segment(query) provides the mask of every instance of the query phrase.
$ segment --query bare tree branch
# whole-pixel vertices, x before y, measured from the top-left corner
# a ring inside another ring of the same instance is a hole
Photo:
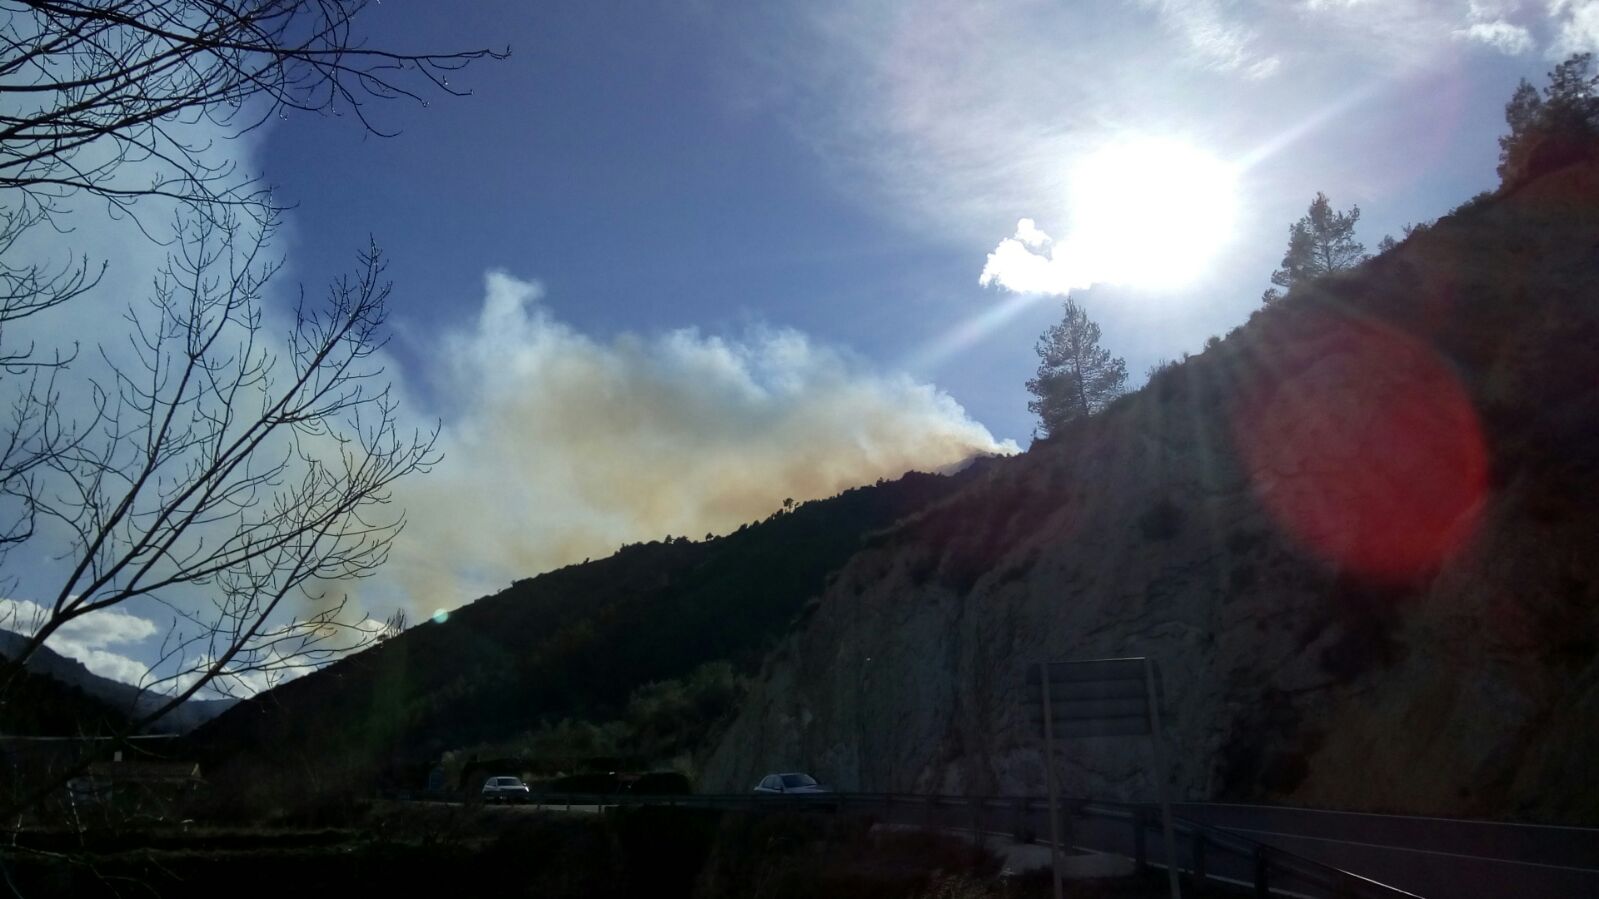
[[[405,516],[390,507],[390,485],[433,464],[436,432],[405,431],[379,364],[389,287],[376,246],[365,251],[354,274],[333,284],[324,303],[301,302],[281,336],[265,310],[267,285],[280,269],[265,253],[281,208],[258,178],[240,170],[214,141],[231,139],[295,110],[351,117],[371,133],[388,134],[370,115],[375,102],[467,93],[448,79],[476,59],[505,57],[503,52],[411,53],[366,46],[354,27],[370,0],[0,0],[0,380],[7,397],[0,442],[0,591],[19,582],[5,554],[20,546],[59,565],[60,579],[40,600],[43,613],[19,629],[28,639],[22,651],[0,663],[0,696],[39,648],[73,621],[132,602],[168,609],[172,625],[145,688],[167,698],[120,733],[145,727],[200,690],[254,689],[377,639],[379,623],[346,621],[345,588],[381,566]],[[75,255],[26,262],[25,236],[69,235],[80,197],[94,198],[169,253],[146,303],[128,310],[125,344],[42,349],[17,337],[19,324],[102,288],[106,267]],[[171,234],[146,226],[149,208],[176,215]],[[83,362],[105,367],[103,378],[82,374]]]
[[[404,99],[426,105],[425,93],[467,94],[448,79],[476,59],[505,57],[509,51],[476,50],[446,53],[408,53],[363,46],[354,32],[355,19],[368,9],[368,0],[2,0],[0,30],[0,188],[22,191],[37,205],[48,209],[73,192],[87,192],[122,207],[144,196],[159,196],[207,205],[271,206],[271,198],[256,180],[241,177],[231,162],[212,160],[208,145],[186,135],[182,125],[208,123],[235,137],[291,110],[350,116],[372,133],[391,134],[370,117],[370,101]],[[140,183],[130,178],[128,163],[147,163],[157,174]]]
[[[19,651],[0,667],[0,684],[8,683],[49,638],[72,621],[140,598],[171,610],[174,623],[144,687],[168,697],[127,731],[151,723],[203,688],[225,693],[268,687],[285,674],[313,668],[378,638],[381,623],[346,621],[342,585],[367,577],[383,563],[405,515],[389,506],[393,482],[433,465],[437,431],[405,430],[373,356],[381,349],[389,285],[377,247],[362,252],[356,274],[331,284],[325,304],[301,303],[276,355],[263,335],[262,291],[278,265],[261,259],[266,234],[229,219],[190,217],[147,306],[129,311],[131,364],[114,365],[99,423],[70,450],[43,458],[45,489],[33,495],[33,514],[70,534],[64,556],[67,572]]]

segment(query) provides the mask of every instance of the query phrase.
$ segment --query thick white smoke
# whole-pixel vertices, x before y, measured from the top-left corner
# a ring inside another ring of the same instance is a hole
[[[483,309],[474,329],[443,337],[434,355],[445,368],[438,394],[448,398],[443,445],[446,458],[431,474],[406,481],[395,499],[407,509],[410,524],[397,540],[380,582],[360,591],[369,612],[400,604],[423,613],[460,604],[525,576],[615,551],[622,543],[682,534],[696,539],[767,516],[787,498],[804,501],[914,469],[936,470],[980,453],[1015,452],[1015,443],[997,441],[947,394],[902,375],[880,373],[844,351],[822,346],[793,330],[763,329],[730,340],[689,330],[597,341],[554,319],[540,303],[540,286],[496,271],[487,276]]]

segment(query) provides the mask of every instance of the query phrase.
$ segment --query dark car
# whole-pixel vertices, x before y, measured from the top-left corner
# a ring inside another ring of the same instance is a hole
[[[807,774],[795,772],[782,774],[772,774],[765,777],[754,787],[754,792],[762,794],[798,795],[817,794],[827,794],[833,792],[830,788],[819,783]]]

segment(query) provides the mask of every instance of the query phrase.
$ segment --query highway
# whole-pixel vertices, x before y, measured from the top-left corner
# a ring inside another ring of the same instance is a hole
[[[1599,897],[1599,828],[1557,827],[1437,818],[1322,811],[1256,805],[1174,804],[1174,815],[1232,832],[1313,860],[1357,873],[1421,896],[1472,899],[1495,897]]]
[[[1200,867],[1205,876],[1288,896],[1465,899],[1599,897],[1599,828],[1560,827],[1423,817],[1353,813],[1243,804],[1179,803],[1174,805],[1177,866],[1190,874]],[[749,795],[647,796],[545,795],[540,802],[550,806],[671,805],[736,809],[802,809],[829,813],[866,814],[888,823],[1009,835],[1025,833],[1044,843],[1049,837],[1047,802],[1043,797],[975,797],[842,793],[799,797]],[[1152,806],[1073,799],[1069,844],[1086,849],[1142,858],[1155,865],[1165,865],[1165,848],[1157,812]]]

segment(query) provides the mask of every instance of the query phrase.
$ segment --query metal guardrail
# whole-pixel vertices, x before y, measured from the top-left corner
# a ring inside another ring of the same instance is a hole
[[[887,823],[1009,835],[1020,841],[1033,842],[1048,831],[1047,799],[1029,796],[960,796],[886,793],[839,793],[784,796],[763,794],[650,795],[543,792],[532,794],[524,804],[554,808],[593,807],[605,808],[658,806],[728,810],[797,811],[869,815]],[[1227,830],[1175,816],[1177,868],[1195,882],[1216,881],[1251,887],[1260,899],[1276,895],[1330,899],[1415,899],[1413,894],[1342,869],[1300,856]],[[1070,824],[1063,842],[1072,846],[1127,855],[1142,868],[1166,866],[1157,805],[1084,799],[1066,799],[1062,806]],[[387,798],[415,801],[463,802],[470,798],[458,793],[417,792],[389,793]]]

